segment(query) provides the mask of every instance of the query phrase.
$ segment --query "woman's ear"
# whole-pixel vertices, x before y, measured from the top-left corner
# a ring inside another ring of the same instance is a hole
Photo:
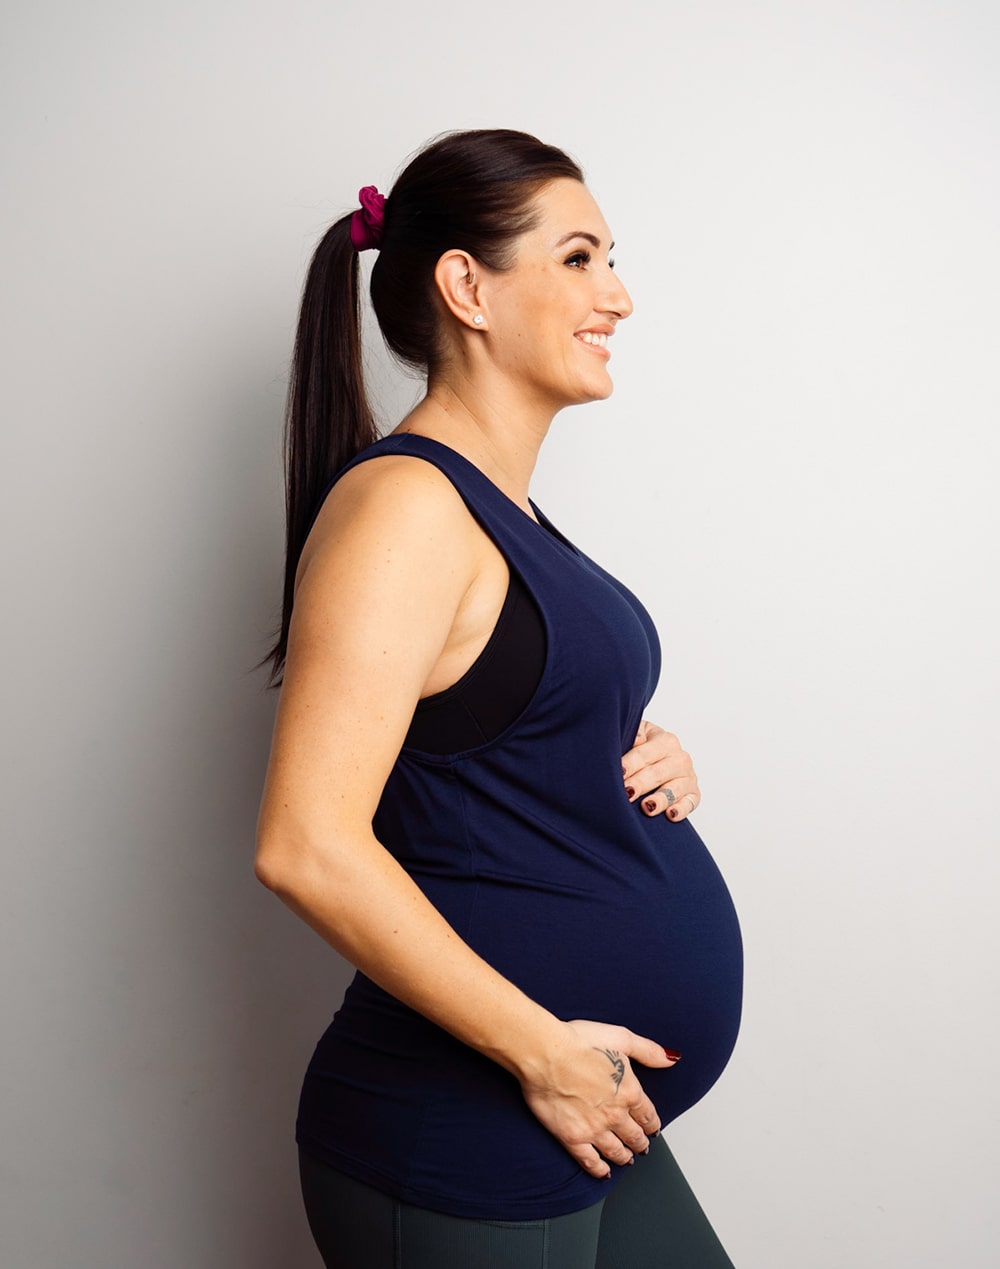
[[[469,253],[458,250],[447,251],[438,261],[434,273],[435,284],[445,304],[454,317],[463,325],[477,331],[485,331],[488,327],[487,315],[484,310],[482,291],[478,276],[483,270]]]

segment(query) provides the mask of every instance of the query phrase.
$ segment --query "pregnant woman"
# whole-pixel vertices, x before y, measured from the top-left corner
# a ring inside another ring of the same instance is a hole
[[[730,1057],[739,1024],[742,963],[738,923],[722,877],[687,817],[700,800],[693,768],[674,737],[642,718],[660,672],[657,633],[638,599],[558,532],[529,498],[529,479],[552,419],[563,407],[608,397],[612,337],[633,306],[610,261],[611,234],[574,161],[524,133],[499,130],[447,134],[412,159],[386,199],[366,186],[359,209],[333,224],[309,267],[296,342],[288,424],[288,550],[282,629],[271,660],[283,683],[258,832],[257,876],[359,970],[307,1070],[297,1124],[303,1192],[311,1228],[328,1269],[717,1269],[731,1264],[658,1132],[710,1089]],[[390,350],[426,375],[426,394],[390,435],[378,440],[362,377],[358,251],[378,249],[370,283],[374,312]]]

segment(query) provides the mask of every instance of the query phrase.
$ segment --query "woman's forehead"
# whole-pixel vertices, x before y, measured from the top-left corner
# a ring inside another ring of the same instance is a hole
[[[540,215],[538,223],[530,235],[540,241],[545,240],[552,246],[564,245],[577,235],[590,241],[597,240],[596,246],[606,249],[611,246],[611,233],[595,200],[585,185],[575,180],[561,179],[545,185],[537,197],[537,205]]]

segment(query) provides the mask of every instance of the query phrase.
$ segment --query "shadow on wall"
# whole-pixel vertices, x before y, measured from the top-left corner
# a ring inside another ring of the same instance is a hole
[[[224,1203],[239,1234],[239,1246],[230,1249],[234,1264],[272,1269],[275,1264],[319,1265],[299,1202],[293,1123],[302,1076],[313,1047],[332,1017],[355,971],[252,877],[253,832],[278,692],[265,689],[266,670],[246,671],[269,646],[272,613],[279,611],[283,540],[276,414],[258,411],[252,435],[246,434],[247,413],[240,412],[240,430],[251,459],[243,472],[229,468],[222,567],[234,588],[225,612],[240,624],[223,643],[250,652],[233,677],[233,695],[226,694],[224,726],[231,739],[203,756],[216,767],[212,782],[225,823],[236,827],[235,836],[220,833],[226,864],[218,884],[231,905],[220,958],[225,965],[225,994],[232,1002],[216,1041],[228,1050],[227,1068],[232,1073],[220,1146],[219,1173],[228,1180]]]
[[[151,641],[141,682],[122,687],[134,725],[148,729],[121,778],[132,785],[134,805],[120,836],[131,864],[118,880],[108,916],[117,943],[132,959],[123,998],[112,1017],[122,1078],[116,1080],[117,1137],[155,1142],[155,1173],[144,1186],[125,1174],[118,1181],[137,1190],[133,1224],[159,1246],[147,1265],[205,1264],[246,1269],[318,1264],[300,1206],[293,1132],[300,1081],[312,1048],[337,1008],[353,970],[254,879],[252,868],[255,823],[277,693],[265,691],[265,672],[252,668],[266,650],[271,619],[280,595],[281,509],[279,441],[280,402],[234,402],[192,467],[186,506],[174,521],[162,566],[177,571],[168,588],[153,589],[145,634]],[[145,1167],[142,1146],[133,1157]]]

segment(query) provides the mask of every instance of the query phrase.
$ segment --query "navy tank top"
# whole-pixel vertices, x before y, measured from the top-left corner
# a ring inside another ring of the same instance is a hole
[[[586,1018],[622,1025],[684,1054],[675,1068],[636,1070],[665,1125],[698,1101],[717,1080],[734,1048],[741,1011],[742,951],[738,920],[720,872],[691,823],[648,816],[624,794],[620,758],[631,746],[659,674],[660,650],[651,619],[633,594],[561,536],[532,503],[536,522],[458,453],[429,438],[403,433],[376,442],[343,470],[385,454],[408,455],[430,462],[447,476],[537,605],[545,629],[545,664],[537,689],[518,717],[493,740],[450,754],[431,753],[405,744],[389,776],[374,821],[375,833],[464,940],[492,966],[560,1019]],[[300,1100],[296,1140],[307,1153],[403,1201],[453,1215],[500,1220],[540,1219],[582,1209],[602,1199],[623,1170],[613,1168],[611,1181],[590,1178],[531,1113],[514,1076],[393,998],[358,972],[309,1063]]]

